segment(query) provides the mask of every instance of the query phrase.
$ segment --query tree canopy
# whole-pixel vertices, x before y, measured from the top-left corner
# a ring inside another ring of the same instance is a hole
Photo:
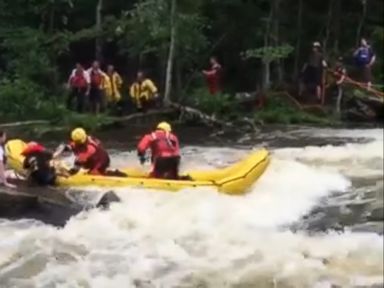
[[[268,86],[295,80],[313,41],[320,41],[327,59],[331,60],[343,55],[347,62],[351,61],[352,53],[361,37],[367,38],[377,55],[378,63],[375,67],[375,78],[378,83],[383,82],[382,63],[384,39],[383,0],[315,0],[311,1],[297,0],[118,0],[111,1],[99,0],[0,0],[0,73],[1,81],[0,103],[5,103],[6,95],[15,93],[28,98],[25,94],[37,94],[41,97],[51,97],[62,94],[62,83],[66,81],[69,71],[77,61],[87,65],[97,57],[105,64],[113,63],[129,83],[138,69],[144,69],[157,81],[163,91],[167,72],[172,74],[172,97],[182,97],[193,87],[200,84],[200,71],[208,66],[208,57],[215,54],[224,67],[224,80],[227,91],[253,91],[268,81]],[[174,36],[173,69],[166,71],[172,37]],[[175,4],[175,16],[170,12]]]

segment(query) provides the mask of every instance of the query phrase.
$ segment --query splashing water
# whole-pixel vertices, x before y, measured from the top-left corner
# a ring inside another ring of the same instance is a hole
[[[92,210],[84,212],[72,218],[62,230],[30,220],[0,222],[0,287],[218,287],[330,287],[335,284],[345,287],[383,283],[383,237],[372,233],[332,232],[310,235],[304,231],[292,232],[288,226],[298,221],[315,207],[321,199],[349,190],[352,176],[367,177],[382,175],[383,169],[383,142],[381,130],[349,131],[335,130],[338,137],[371,137],[371,142],[363,144],[348,144],[337,147],[333,146],[278,149],[274,151],[270,166],[248,195],[236,197],[224,195],[208,189],[189,189],[176,193],[162,193],[145,190],[125,188],[115,190],[124,201],[112,205],[109,211]],[[246,150],[219,148],[186,147],[183,151],[184,169],[216,167],[228,165],[247,154]],[[136,160],[134,153],[119,153],[114,155],[114,163],[121,167],[127,162]],[[316,135],[330,136],[331,130],[316,130]],[[309,135],[313,130],[299,132]]]

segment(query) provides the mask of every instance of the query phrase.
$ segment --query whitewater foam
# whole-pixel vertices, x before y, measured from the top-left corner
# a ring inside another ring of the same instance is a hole
[[[70,219],[65,228],[57,229],[34,221],[0,222],[0,287],[11,287],[193,287],[330,287],[335,284],[344,287],[383,283],[383,238],[375,234],[346,232],[342,233],[330,232],[322,234],[310,235],[304,232],[291,232],[288,227],[299,220],[318,204],[320,200],[334,193],[347,192],[350,186],[350,171],[356,169],[363,178],[382,172],[382,166],[371,166],[374,159],[383,159],[379,136],[365,144],[348,144],[344,146],[310,147],[295,149],[278,149],[274,151],[270,166],[253,188],[251,193],[244,196],[231,196],[220,194],[212,189],[187,189],[178,193],[155,192],[141,189],[120,188],[115,191],[122,199],[122,203],[113,203],[108,211],[96,210],[85,211]],[[183,150],[188,167],[215,166],[224,166],[247,154],[246,150],[188,147]],[[122,153],[113,157],[121,168],[127,162],[136,160],[134,153]],[[90,186],[89,190],[98,189]]]

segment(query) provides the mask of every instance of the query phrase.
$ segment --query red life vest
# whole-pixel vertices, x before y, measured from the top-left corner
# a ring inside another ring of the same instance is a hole
[[[81,166],[86,169],[94,169],[97,167],[102,166],[109,161],[109,155],[101,145],[100,141],[92,137],[88,137],[86,143],[80,145],[70,141],[71,148],[76,157],[76,162]]]
[[[102,81],[102,75],[99,71],[95,70],[91,70],[91,76],[90,74],[91,81],[91,85],[94,87],[100,88]]]
[[[214,95],[220,91],[221,89],[220,90],[221,67],[219,64],[215,64],[209,72],[211,72],[207,75],[206,76],[206,82],[207,80],[209,90],[211,95]]]
[[[161,157],[163,158],[170,157],[178,156],[181,154],[180,153],[178,145],[178,140],[175,135],[171,133],[162,131],[158,130],[150,134],[152,141],[150,147],[151,145],[152,154],[154,159]]]
[[[75,72],[75,74],[71,79],[71,86],[75,88],[84,88],[87,86],[87,82],[85,77],[84,74],[85,73],[84,70],[78,70],[78,68]]]
[[[41,152],[46,150],[44,146],[35,142],[32,142],[28,144],[27,145],[22,152],[21,155],[26,156],[31,155],[29,154]]]

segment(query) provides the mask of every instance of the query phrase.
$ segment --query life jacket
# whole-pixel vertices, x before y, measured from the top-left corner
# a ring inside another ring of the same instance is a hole
[[[85,77],[84,75],[85,71],[83,70],[76,70],[74,76],[71,78],[70,83],[72,87],[77,88],[84,88],[87,86],[87,82]]]
[[[146,79],[141,82],[136,82],[131,85],[130,89],[130,93],[131,97],[137,100],[137,99],[144,98],[148,100],[152,99],[155,94],[158,90],[154,83],[149,79]]]
[[[360,47],[355,57],[356,64],[360,66],[364,66],[370,63],[372,56],[372,55],[371,51],[369,47]]]
[[[211,94],[213,95],[219,92],[221,89],[220,90],[221,72],[222,68],[221,67],[219,64],[214,64],[211,69],[210,72],[213,72],[207,75],[206,74],[206,79],[210,93]]]
[[[158,130],[150,134],[151,140],[152,138],[151,145],[152,155],[153,161],[157,158],[164,158],[171,157],[180,156],[180,153],[176,136],[168,132],[160,131],[162,130]]]
[[[118,102],[121,98],[120,88],[121,88],[123,82],[121,76],[116,72],[115,72],[111,75],[108,74],[105,80],[104,86],[105,92],[108,102]]]
[[[95,138],[88,136],[85,144],[77,144],[73,142],[70,142],[70,146],[72,150],[76,157],[76,163],[81,166],[87,169],[93,169],[98,166],[102,165],[107,162],[109,162],[109,156],[102,146],[99,140]]]
[[[99,71],[92,69],[91,68],[90,78],[92,87],[100,88],[103,80],[103,76],[100,71]]]

